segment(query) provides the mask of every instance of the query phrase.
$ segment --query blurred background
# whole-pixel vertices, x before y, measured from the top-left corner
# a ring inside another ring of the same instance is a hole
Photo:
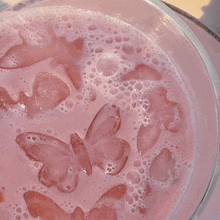
[[[177,7],[178,8],[188,13],[194,17],[198,19],[205,25],[215,32],[220,34],[220,0],[162,0],[165,2]],[[220,215],[219,218],[220,220]]]
[[[198,19],[207,26],[214,31],[220,33],[220,0],[162,0],[165,2],[177,7],[182,10],[188,13],[194,17]],[[19,2],[19,0],[0,0],[0,2],[4,2],[12,4],[15,4]]]
[[[210,28],[214,31],[215,31],[220,33],[220,0],[162,0],[165,2],[177,7],[182,10],[188,13],[201,21]],[[15,4],[19,2],[19,0],[0,0],[0,1],[12,4]]]

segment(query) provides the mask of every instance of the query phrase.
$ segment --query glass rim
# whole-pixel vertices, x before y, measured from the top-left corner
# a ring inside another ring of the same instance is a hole
[[[218,119],[217,123],[219,128],[220,120],[220,94],[219,83],[220,83],[218,75],[212,62],[207,52],[202,44],[196,35],[183,20],[179,17],[177,13],[170,8],[165,3],[158,0],[141,0],[156,7],[160,10],[167,14],[177,26],[184,34],[189,40],[197,51],[201,58],[206,68],[210,78],[214,90],[217,107],[217,115]],[[218,131],[218,154],[216,158],[214,164],[214,168],[210,180],[201,200],[193,213],[189,218],[189,220],[196,220],[201,214],[205,208],[214,190],[216,184],[218,180],[220,173],[220,131]],[[21,1],[12,6],[8,4],[3,1],[1,1],[3,8],[0,8],[0,13],[7,10],[18,11],[26,7],[26,5],[35,3],[36,2],[40,2],[44,0],[21,0]]]
[[[143,1],[152,3],[153,4],[159,8],[159,9],[168,14],[173,21],[180,29],[190,41],[199,54],[207,70],[213,86],[217,107],[218,126],[219,128],[220,120],[220,97],[219,82],[219,78],[214,66],[207,52],[202,44],[196,35],[180,17],[171,9],[164,3],[158,0],[143,0]],[[218,131],[218,154],[215,160],[214,165],[214,169],[212,173],[211,178],[200,202],[193,213],[190,217],[189,220],[196,220],[201,214],[208,202],[214,190],[214,188],[217,182],[220,172],[220,141],[219,139],[220,135],[220,131]]]

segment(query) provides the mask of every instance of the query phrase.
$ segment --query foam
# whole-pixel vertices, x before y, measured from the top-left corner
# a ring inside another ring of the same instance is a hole
[[[17,53],[6,55],[9,48],[25,43],[31,48],[39,50],[49,48],[49,56],[53,52],[50,46],[50,42],[57,42],[58,48],[62,51],[66,45],[69,45],[77,39],[82,38],[84,42],[83,58],[78,61],[81,70],[83,87],[78,91],[72,84],[65,72],[65,66],[69,61],[68,56],[62,65],[55,58],[47,57],[47,66],[39,62],[33,67],[21,67],[22,71],[28,68],[35,71],[29,73],[27,69],[23,77],[27,77],[27,85],[21,88],[28,96],[32,95],[32,83],[37,74],[37,70],[46,68],[49,73],[63,80],[71,90],[70,96],[54,108],[28,119],[25,105],[19,104],[11,108],[6,112],[0,112],[6,131],[13,129],[14,134],[31,130],[46,133],[57,137],[68,143],[70,133],[78,132],[83,138],[91,120],[105,102],[113,103],[121,109],[122,128],[117,135],[129,141],[132,149],[132,153],[124,169],[116,177],[104,174],[95,168],[95,174],[90,178],[82,173],[80,177],[82,182],[78,190],[71,195],[60,195],[55,189],[43,187],[33,183],[37,182],[36,176],[43,163],[24,160],[28,165],[25,175],[32,173],[30,185],[21,185],[16,194],[16,202],[12,207],[8,206],[12,213],[13,219],[31,219],[22,196],[24,191],[33,190],[43,193],[54,200],[61,208],[70,213],[79,204],[87,211],[91,209],[101,194],[117,183],[126,182],[129,188],[128,192],[124,201],[117,201],[116,207],[126,210],[126,214],[120,213],[120,220],[128,219],[131,213],[134,218],[144,219],[150,208],[151,215],[155,211],[153,205],[160,207],[158,200],[164,198],[162,194],[169,191],[182,190],[188,179],[193,168],[189,166],[192,162],[192,146],[188,146],[190,142],[190,129],[179,134],[175,135],[163,128],[161,137],[154,147],[141,157],[138,153],[136,147],[138,128],[142,125],[147,126],[155,122],[154,114],[147,112],[151,105],[146,93],[154,89],[162,87],[167,89],[167,97],[170,101],[177,102],[183,107],[183,112],[187,115],[188,101],[185,96],[179,76],[174,66],[169,60],[165,53],[151,43],[149,39],[136,29],[124,23],[106,16],[68,7],[52,7],[44,9],[32,9],[15,17],[9,18],[0,24],[0,30],[5,29],[6,26],[10,26],[7,33],[2,34],[0,40],[8,36],[10,40],[0,50],[0,59],[1,75],[7,76],[12,67],[14,75],[19,72],[20,59]],[[169,149],[175,162],[175,174],[170,176],[168,180],[164,182],[150,177],[149,170],[152,162],[164,148]],[[149,79],[145,80],[135,79],[122,81],[122,76],[134,70],[138,64],[147,65],[161,74],[162,80]],[[9,86],[8,92],[17,99],[19,91],[12,91]],[[10,144],[21,157],[20,149],[15,144]],[[176,109],[175,114],[176,123],[180,122],[181,118]],[[186,158],[181,157],[187,152],[182,149],[185,143],[188,152]],[[109,163],[106,169],[109,173],[114,167]],[[59,118],[59,123],[52,121],[53,117]],[[146,197],[146,191],[150,191],[146,186],[153,189]],[[185,116],[186,122],[192,120],[189,116]],[[82,118],[82,113],[86,115],[80,123],[78,119]],[[65,45],[61,44],[59,39],[64,39]],[[97,187],[95,182],[97,179],[101,180]],[[88,189],[84,186],[83,181],[87,182]],[[182,184],[174,182],[178,179]],[[95,190],[90,191],[89,186]],[[12,74],[7,78],[13,78]],[[187,171],[183,171],[187,165]],[[152,201],[153,206],[149,205]]]

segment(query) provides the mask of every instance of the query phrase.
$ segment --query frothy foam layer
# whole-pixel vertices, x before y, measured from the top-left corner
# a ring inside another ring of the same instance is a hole
[[[181,198],[187,185],[192,171],[194,134],[193,119],[187,94],[175,68],[164,52],[151,43],[145,35],[127,24],[103,15],[68,7],[52,7],[28,10],[4,21],[0,25],[0,41],[5,44],[0,49],[0,83],[1,145],[1,156],[2,165],[0,171],[3,178],[0,183],[3,187],[0,196],[1,212],[9,213],[10,219],[34,219],[38,217],[45,219],[120,219],[155,219],[162,216],[166,219]]]

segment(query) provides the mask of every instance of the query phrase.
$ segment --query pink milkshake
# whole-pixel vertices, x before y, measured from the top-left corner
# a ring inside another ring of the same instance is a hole
[[[181,200],[189,183],[194,168],[196,132],[194,115],[190,96],[184,85],[174,64],[170,62],[169,56],[152,42],[149,38],[137,29],[119,20],[102,14],[66,6],[56,6],[27,10],[0,22],[0,68],[0,114],[1,120],[0,129],[1,133],[0,202],[0,212],[5,220],[9,219],[76,220],[128,220],[167,219]]]

